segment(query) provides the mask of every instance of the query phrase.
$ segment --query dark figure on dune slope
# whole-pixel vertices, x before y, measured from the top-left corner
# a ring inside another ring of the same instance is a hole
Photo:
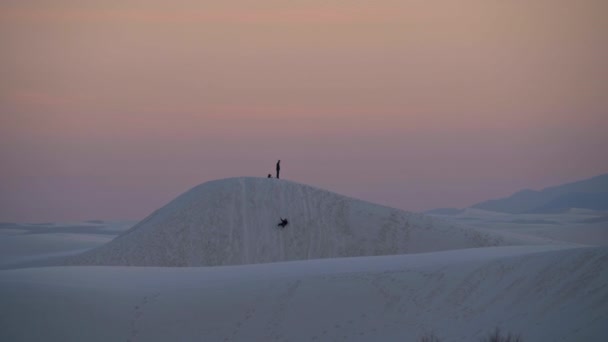
[[[279,179],[280,177],[279,178],[280,170],[280,164],[281,160],[278,160],[277,164],[276,165],[276,178]]]
[[[285,226],[289,224],[288,220],[285,218],[286,219],[280,218],[281,222],[277,225],[278,227],[285,228]]]

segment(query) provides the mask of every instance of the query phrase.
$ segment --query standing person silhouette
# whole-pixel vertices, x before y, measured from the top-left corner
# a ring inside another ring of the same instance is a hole
[[[279,179],[280,177],[279,178],[280,170],[280,164],[281,160],[278,160],[277,164],[276,165],[276,178]]]

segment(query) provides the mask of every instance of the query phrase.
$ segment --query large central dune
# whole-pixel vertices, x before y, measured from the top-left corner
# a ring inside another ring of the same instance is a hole
[[[404,254],[500,245],[531,243],[525,239],[502,236],[479,229],[457,226],[420,214],[411,213],[354,199],[313,187],[284,180],[260,178],[231,178],[204,183],[184,193],[109,243],[80,255],[68,258],[66,264],[77,265],[193,266],[234,265],[324,258]],[[283,229],[276,227],[281,217],[289,219],[289,225]]]

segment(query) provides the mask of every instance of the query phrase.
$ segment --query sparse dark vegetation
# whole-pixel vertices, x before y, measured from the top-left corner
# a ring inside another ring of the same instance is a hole
[[[480,342],[523,342],[521,335],[517,334],[507,333],[506,335],[501,332],[500,328],[496,328],[493,332],[488,335],[480,340]],[[419,339],[419,342],[440,342],[440,340],[437,336],[432,333],[428,333],[423,336]]]
[[[440,340],[437,336],[432,333],[429,333],[420,338],[419,342],[440,342]]]
[[[513,334],[509,332],[505,336],[498,327],[493,332],[486,337],[481,339],[480,341],[483,342],[523,342],[523,340],[520,335]]]

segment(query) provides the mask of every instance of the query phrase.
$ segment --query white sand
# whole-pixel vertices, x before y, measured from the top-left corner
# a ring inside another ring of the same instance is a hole
[[[88,267],[53,267],[0,272],[0,304],[3,313],[0,320],[0,341],[335,341],[413,341],[431,330],[444,341],[474,341],[497,326],[522,334],[526,341],[605,341],[608,333],[608,248],[568,248],[553,246],[515,246],[471,249],[411,255],[331,259],[208,268]]]
[[[350,198],[305,185],[283,180],[260,178],[233,178],[205,183],[183,194],[110,243],[68,261],[71,265],[195,266],[230,265],[340,257],[404,254],[487,246],[550,243],[542,239],[500,234],[479,228],[462,227],[420,214],[411,213]],[[277,225],[281,217],[288,218],[291,223],[284,229],[278,229]]]
[[[443,341],[477,341],[496,327],[522,335],[525,341],[608,341],[608,248],[579,245],[586,232],[569,230],[566,223],[559,227],[570,234],[559,241],[543,238],[543,234],[529,234],[539,223],[508,223],[513,217],[478,213],[477,227],[463,225],[467,220],[449,222],[360,201],[292,182],[246,178],[209,182],[184,194],[113,241],[78,256],[40,260],[45,252],[69,254],[77,247],[93,247],[109,236],[101,227],[84,238],[74,233],[27,234],[21,231],[10,231],[0,239],[2,261],[34,259],[26,264],[11,264],[13,268],[63,263],[168,266],[242,264],[234,266],[196,267],[72,266],[25,268],[0,271],[0,341],[415,341],[431,331]],[[287,217],[292,221],[284,231],[275,228],[279,216]],[[275,262],[296,259],[301,261]]]

